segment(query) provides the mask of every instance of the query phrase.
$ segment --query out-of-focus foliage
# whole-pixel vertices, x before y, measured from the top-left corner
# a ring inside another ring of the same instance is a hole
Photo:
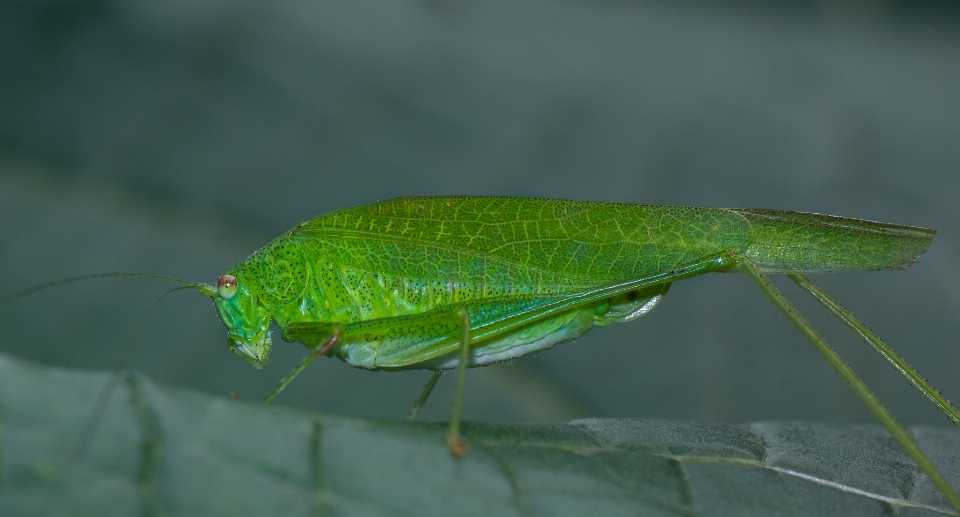
[[[37,0],[0,3],[0,294],[65,276],[108,271],[140,271],[206,282],[296,224],[328,211],[401,196],[464,194],[559,198],[615,202],[802,210],[929,227],[939,231],[928,253],[904,272],[824,275],[814,279],[952,399],[960,398],[960,348],[954,345],[960,330],[960,203],[960,33],[955,9],[938,2],[831,2],[527,0],[523,2],[346,0],[246,2],[225,0]],[[873,417],[748,280],[740,275],[712,275],[676,285],[655,312],[630,324],[600,329],[542,355],[470,373],[465,417],[489,422],[560,421],[581,417],[648,417],[710,421],[798,420],[864,423]],[[117,279],[67,286],[0,306],[0,352],[70,368],[108,368],[144,309],[166,287],[147,280]],[[246,399],[264,394],[303,356],[302,346],[277,343],[267,370],[258,373],[230,352],[209,300],[195,293],[177,293],[150,315],[128,367],[165,383],[220,394],[238,390]],[[371,374],[335,361],[318,361],[282,394],[281,403],[356,417],[400,418],[428,377],[422,372]],[[946,421],[866,346],[790,286],[786,293],[904,423],[937,425]],[[451,388],[447,376],[424,411],[426,418],[445,419]]]

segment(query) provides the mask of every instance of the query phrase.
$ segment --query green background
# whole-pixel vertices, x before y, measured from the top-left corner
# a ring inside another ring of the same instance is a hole
[[[128,2],[6,2],[0,5],[0,293],[63,277],[94,272],[137,271],[213,283],[221,271],[302,220],[338,208],[406,195],[479,194],[812,211],[935,228],[939,233],[928,253],[908,271],[828,275],[814,278],[950,398],[960,399],[960,275],[960,22],[955,12],[932,5],[918,11],[897,3],[791,3],[765,8],[757,3],[396,1]],[[636,322],[597,330],[539,356],[469,372],[465,419],[494,422],[558,421],[581,417],[633,417],[735,422],[782,420],[868,422],[872,417],[744,275],[715,275],[676,284],[659,308]],[[60,288],[0,306],[0,351],[47,364],[88,369],[111,369],[142,311],[167,286],[143,279],[112,279]],[[207,298],[177,292],[151,314],[128,366],[162,383],[257,401],[304,355],[302,347],[278,342],[268,369],[258,372],[226,349],[226,334]],[[429,375],[424,372],[370,373],[327,359],[316,363],[277,401],[330,413],[396,419],[404,415]],[[905,424],[947,424],[939,414],[865,346],[789,284],[776,280]],[[422,415],[429,421],[448,416],[453,376],[445,376]]]

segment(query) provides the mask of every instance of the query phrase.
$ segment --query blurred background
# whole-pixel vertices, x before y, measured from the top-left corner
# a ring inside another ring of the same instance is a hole
[[[907,271],[823,275],[815,278],[951,399],[960,399],[960,15],[951,2],[767,2],[549,1],[499,2],[444,0],[397,1],[39,0],[0,3],[0,294],[58,278],[94,272],[134,271],[214,283],[222,271],[299,222],[334,209],[402,196],[453,194],[525,196],[636,203],[773,208],[826,213],[935,228],[939,233],[928,253]],[[586,417],[646,417],[728,422],[771,420],[870,422],[872,417],[745,275],[713,275],[676,284],[659,308],[635,322],[599,329],[543,354],[469,372],[465,418],[486,421],[547,421]],[[49,290],[0,306],[0,352],[69,369],[112,369],[142,312],[169,285],[155,280],[121,278],[85,282]],[[258,372],[226,348],[226,333],[208,298],[182,291],[165,299],[147,321],[128,366],[165,384],[257,401],[306,354],[302,346],[277,341],[269,368]],[[372,373],[327,359],[315,363],[277,402],[331,413],[394,419],[403,417],[429,376],[428,372]],[[774,279],[905,423],[947,425],[947,421],[884,362],[785,279]],[[449,416],[453,375],[446,375],[422,416],[439,421]]]

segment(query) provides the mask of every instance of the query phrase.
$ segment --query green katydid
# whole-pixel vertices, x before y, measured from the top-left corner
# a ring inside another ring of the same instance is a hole
[[[285,340],[302,342],[311,352],[263,401],[269,403],[318,356],[333,355],[359,368],[388,370],[417,368],[435,370],[408,418],[416,418],[442,370],[458,368],[458,380],[447,440],[453,454],[461,455],[467,450],[458,428],[466,368],[514,359],[578,337],[593,327],[632,320],[651,311],[662,299],[673,282],[712,272],[745,272],[839,374],[959,513],[960,497],[902,427],[852,371],[767,278],[766,273],[785,273],[872,346],[958,426],[960,413],[873,333],[802,275],[808,273],[898,269],[911,265],[926,249],[935,235],[934,230],[819,214],[757,209],[726,209],[492,197],[403,198],[331,212],[303,222],[225,272],[216,285],[192,285],[211,297],[228,331],[228,347],[259,369],[264,366],[272,347],[270,321],[276,322]]]

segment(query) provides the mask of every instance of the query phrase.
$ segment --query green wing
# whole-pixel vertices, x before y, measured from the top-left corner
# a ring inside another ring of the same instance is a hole
[[[745,250],[750,241],[750,225],[741,215],[722,209],[496,197],[440,197],[432,198],[402,198],[328,213],[303,224],[293,234],[311,257],[365,271],[435,282],[482,283],[488,286],[507,285],[583,287],[654,274],[726,249]]]
[[[753,241],[746,254],[766,273],[809,273],[897,269],[905,268],[917,260],[930,244],[937,232],[931,229],[820,214],[760,209],[734,209],[733,211],[745,217],[752,225]]]

